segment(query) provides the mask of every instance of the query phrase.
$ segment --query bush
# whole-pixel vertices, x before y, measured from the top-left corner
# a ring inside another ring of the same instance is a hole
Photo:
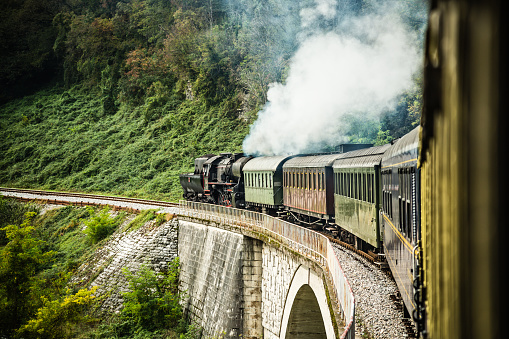
[[[53,251],[46,252],[42,250],[45,242],[34,237],[35,229],[32,225],[32,221],[36,214],[35,212],[27,212],[25,215],[25,221],[20,225],[9,225],[2,228],[6,235],[8,242],[6,246],[0,248],[0,336],[9,335],[11,331],[18,328],[24,321],[28,320],[35,310],[33,304],[37,302],[33,295],[38,291],[34,290],[35,281],[33,278],[40,269],[53,258],[56,253]]]
[[[179,262],[176,258],[170,265],[168,271],[163,273],[157,273],[150,269],[146,266],[142,266],[141,270],[135,274],[125,268],[123,271],[129,283],[129,292],[124,293],[124,308],[122,312],[122,317],[129,320],[138,331],[142,329],[150,331],[154,331],[158,329],[175,328],[179,323],[182,318],[182,308],[180,304],[180,294],[178,290]]]
[[[134,273],[125,268],[123,270],[129,285],[129,291],[123,294],[124,306],[119,315],[110,319],[109,323],[103,323],[93,332],[87,335],[91,338],[145,338],[176,338],[191,339],[200,338],[201,328],[196,325],[188,325],[184,319],[180,302],[182,297],[178,289],[179,267],[179,261],[177,257],[169,266],[166,272],[155,272],[144,264],[139,271]]]
[[[69,295],[60,300],[55,300],[51,301],[44,297],[44,306],[38,309],[37,313],[35,318],[28,321],[28,323],[20,328],[17,332],[22,338],[68,338],[73,337],[75,327],[88,323],[97,321],[90,317],[87,312],[95,299],[94,294],[98,287],[96,286],[90,290],[84,289],[80,289],[77,293]]]
[[[115,217],[111,217],[109,211],[108,207],[103,208],[98,214],[92,207],[87,208],[90,215],[89,219],[84,221],[86,228],[83,232],[89,237],[90,241],[94,244],[111,235],[124,218],[125,213],[121,213]]]

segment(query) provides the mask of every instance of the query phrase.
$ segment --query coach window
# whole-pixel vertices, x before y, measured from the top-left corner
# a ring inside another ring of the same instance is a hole
[[[342,187],[341,188],[341,192],[343,196],[346,196],[346,175],[343,171],[341,174],[342,179],[341,177],[341,183]]]
[[[365,201],[365,175],[364,173],[360,173],[359,175],[360,181],[360,200]]]
[[[354,173],[354,197],[355,199],[359,199],[359,186],[358,173]]]
[[[345,196],[345,174],[346,173],[342,172],[340,174],[340,189],[341,195]]]
[[[371,176],[372,188],[371,186],[372,190],[372,202],[375,202],[376,198],[376,193],[375,174],[372,174]],[[380,186],[380,183],[379,184]]]
[[[367,202],[371,203],[371,174],[369,173],[367,174],[366,175],[366,186]]]
[[[362,200],[362,173],[358,173],[357,176],[358,182],[357,186],[358,192],[357,198],[358,200]]]
[[[362,180],[363,182],[362,186],[363,192],[363,196],[362,200],[367,202],[368,201],[367,194],[367,184],[366,173],[363,173],[362,176]]]
[[[354,173],[350,173],[350,196],[351,198],[355,198],[355,180]]]

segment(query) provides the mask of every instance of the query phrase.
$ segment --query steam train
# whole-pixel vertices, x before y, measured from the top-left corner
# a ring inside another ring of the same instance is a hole
[[[419,219],[419,179],[417,163],[419,127],[418,127],[391,145],[367,147],[349,151],[359,145],[341,145],[347,151],[340,153],[286,156],[246,157],[241,154],[206,155],[195,159],[195,172],[180,174],[180,180],[185,199],[190,200],[256,210],[281,217],[298,224],[328,232],[352,244],[361,250],[385,253],[407,309],[410,314],[416,309],[413,287],[416,269],[415,248],[420,238]]]
[[[505,209],[508,180],[504,160],[508,145],[509,116],[507,112],[507,88],[504,84],[507,65],[507,28],[509,21],[504,18],[507,2],[496,0],[431,0],[425,54],[423,107],[420,130],[414,130],[386,149],[363,150],[377,154],[361,154],[362,150],[327,156],[305,156],[288,159],[246,159],[242,166],[245,173],[236,175],[225,167],[223,184],[210,181],[212,174],[196,167],[194,173],[181,175],[181,181],[194,182],[196,186],[182,184],[187,198],[232,205],[236,207],[261,208],[273,213],[282,211],[307,224],[346,231],[356,237],[358,246],[370,246],[386,253],[390,267],[404,298],[407,309],[412,312],[421,338],[502,338],[507,331],[509,289],[506,285],[507,266],[505,249],[509,237]],[[235,164],[243,155],[223,155]],[[206,167],[214,172],[214,164]]]

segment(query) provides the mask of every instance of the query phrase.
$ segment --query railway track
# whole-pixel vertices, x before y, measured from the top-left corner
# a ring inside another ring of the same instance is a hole
[[[177,203],[145,199],[98,195],[82,193],[54,192],[50,191],[12,188],[8,188],[0,187],[0,192],[6,192],[6,196],[18,199],[24,201],[39,201],[45,203],[64,205],[91,206],[108,205],[122,209],[135,210],[139,210],[141,209],[126,205],[133,205],[169,208],[179,208]],[[33,195],[33,197],[27,197],[27,195]]]
[[[123,208],[117,204],[121,203],[173,208],[180,206],[176,203],[155,200],[99,195],[83,193],[59,192],[40,190],[29,189],[9,188],[0,187],[0,192],[7,192],[9,196],[22,201],[39,201],[45,203],[50,203],[60,205],[96,206],[99,205],[111,205],[118,208]],[[372,263],[377,265],[381,268],[385,268],[383,265],[384,259],[377,254],[370,252],[366,253],[357,249],[353,246],[337,239],[325,232],[321,232],[331,241],[344,248],[356,253]],[[116,204],[99,203],[96,201],[107,201],[116,202]],[[21,195],[37,195],[39,197],[28,197]],[[61,197],[70,198],[74,200],[62,200]],[[139,210],[131,207],[126,207],[126,209],[133,210]],[[52,200],[50,197],[54,197]]]

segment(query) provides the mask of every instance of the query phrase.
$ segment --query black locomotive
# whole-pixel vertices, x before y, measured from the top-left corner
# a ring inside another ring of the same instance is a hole
[[[184,198],[188,200],[216,204],[238,208],[245,208],[244,187],[244,182],[242,174],[242,169],[245,164],[252,157],[246,157],[241,153],[223,153],[219,155],[208,154],[195,159],[195,168],[193,173],[186,173],[180,174],[180,182],[184,192]]]

